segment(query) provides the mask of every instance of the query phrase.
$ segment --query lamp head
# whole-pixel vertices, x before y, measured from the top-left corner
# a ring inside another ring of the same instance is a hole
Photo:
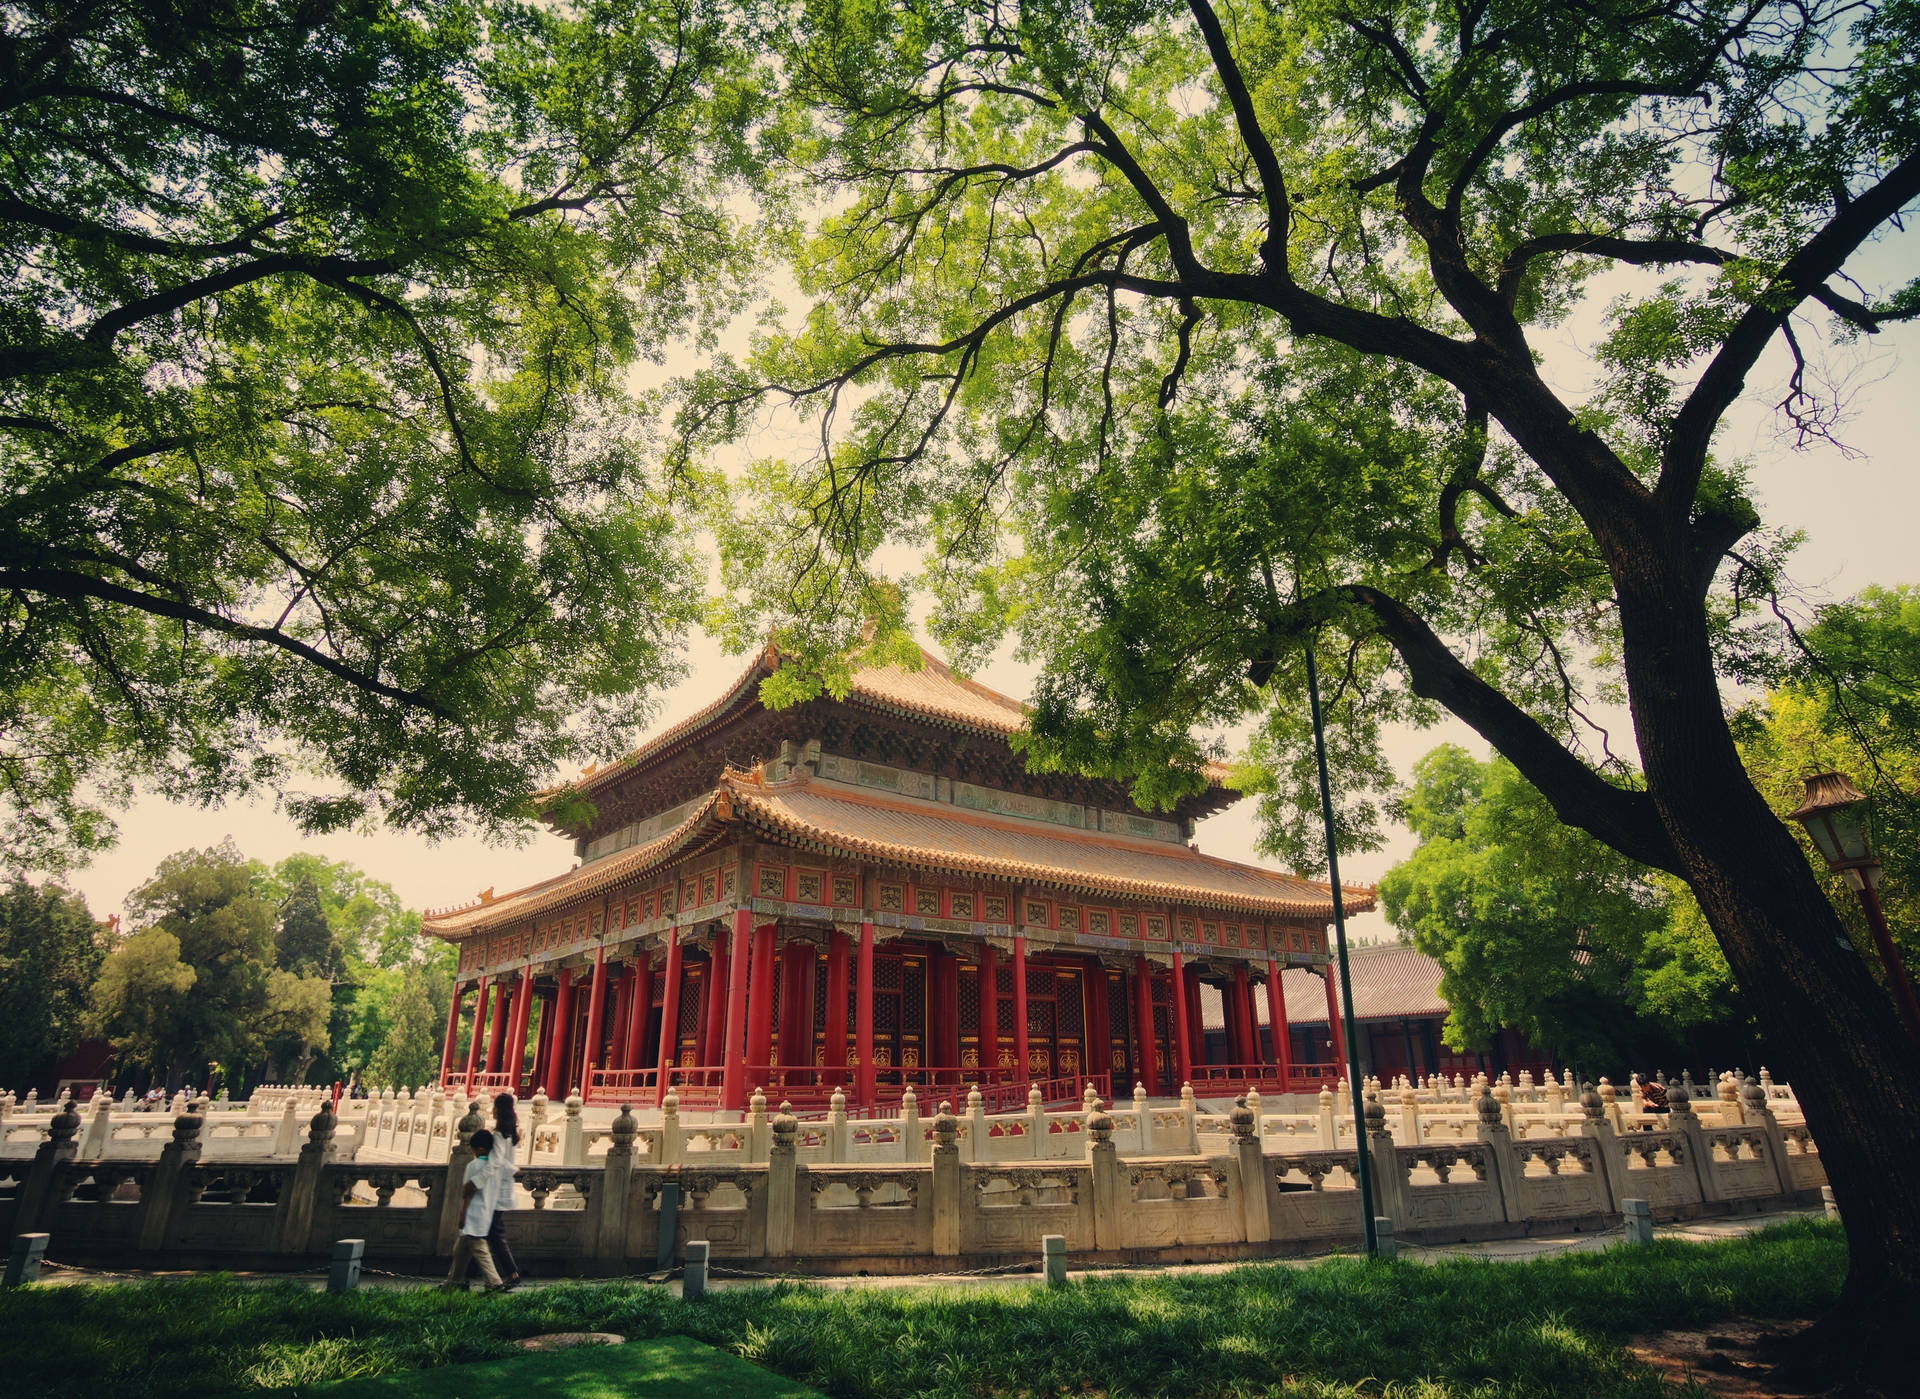
[[[1859,869],[1876,863],[1871,847],[1865,809],[1865,795],[1843,773],[1823,772],[1806,777],[1802,804],[1790,815],[1803,825],[1829,868],[1837,872]]]

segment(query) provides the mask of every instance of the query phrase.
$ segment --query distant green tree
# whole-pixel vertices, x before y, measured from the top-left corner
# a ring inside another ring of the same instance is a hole
[[[280,908],[275,948],[277,964],[283,969],[303,975],[336,979],[344,970],[344,950],[321,905],[318,888],[310,878],[302,878]]]
[[[146,1063],[176,1083],[216,1061],[232,1070],[262,1063],[273,1041],[299,1036],[325,1043],[328,979],[288,972],[275,965],[275,911],[254,887],[254,868],[229,841],[217,847],[178,853],[161,862],[152,879],[129,896],[128,908],[138,931],[106,958],[93,992],[94,1022],[130,1062]]]
[[[399,971],[400,984],[386,1005],[386,1032],[367,1060],[364,1081],[371,1087],[397,1087],[414,1088],[433,1080],[439,1068],[446,1007],[444,995],[437,1005],[429,984],[434,976],[427,968],[415,965]]]
[[[106,952],[102,933],[82,896],[53,884],[37,887],[18,879],[0,891],[0,1084],[18,1086],[34,1071],[73,1047],[82,1036],[87,998]]]
[[[1711,956],[1684,957],[1691,944],[1668,929],[1676,917],[1689,917],[1706,932],[1685,887],[1625,857],[1586,833],[1562,823],[1544,798],[1503,757],[1482,763],[1456,745],[1440,745],[1421,759],[1403,805],[1419,844],[1414,853],[1387,873],[1378,886],[1388,918],[1442,965],[1442,992],[1451,1008],[1443,1034],[1456,1049],[1481,1049],[1505,1026],[1569,1060],[1624,1069],[1644,1060],[1651,1047],[1677,1044],[1676,1031],[1729,1017],[1725,965],[1706,933]]]

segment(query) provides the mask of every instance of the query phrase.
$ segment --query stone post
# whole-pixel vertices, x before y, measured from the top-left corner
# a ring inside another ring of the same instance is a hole
[[[922,1137],[916,1093],[911,1085],[907,1085],[903,1091],[900,1113],[901,1160],[907,1164],[918,1164],[921,1158]]]
[[[634,1155],[633,1148],[638,1126],[629,1104],[623,1104],[611,1125],[604,1170],[595,1195],[599,1212],[593,1253],[601,1260],[622,1260],[626,1255],[629,1202]]]
[[[1090,1180],[1094,1217],[1094,1246],[1099,1252],[1124,1248],[1124,1226],[1129,1200],[1129,1188],[1121,1173],[1117,1150],[1113,1142],[1114,1120],[1110,1114],[1097,1108],[1086,1117],[1089,1139]]]
[[[47,1135],[37,1147],[19,1192],[13,1227],[16,1233],[32,1232],[50,1222],[52,1211],[65,1192],[56,1189],[56,1182],[66,1164],[74,1159],[77,1150],[75,1138],[81,1124],[74,1102],[70,1100],[49,1122]]]
[[[1246,1103],[1253,1116],[1254,1137],[1263,1141],[1265,1133],[1262,1100],[1258,1088],[1251,1085],[1246,1094]]]
[[[977,1084],[970,1086],[966,1101],[968,1121],[968,1142],[967,1159],[974,1163],[990,1159],[983,1096]]]
[[[1183,1084],[1181,1091],[1181,1107],[1184,1119],[1184,1152],[1189,1155],[1199,1155],[1199,1146],[1197,1136],[1197,1104],[1194,1092],[1189,1084]]]
[[[1047,1150],[1048,1124],[1040,1090],[1035,1084],[1029,1088],[1027,1103],[1027,1131],[1031,1154],[1036,1159],[1044,1158]]]
[[[1624,1124],[1617,1090],[1604,1075],[1599,1081],[1598,1095],[1602,1103],[1604,1116],[1616,1134],[1624,1130]]]
[[[1387,1114],[1377,1089],[1366,1092],[1363,1108],[1368,1138],[1362,1148],[1369,1152],[1376,1214],[1403,1221],[1408,1219],[1405,1175],[1401,1168],[1397,1145],[1387,1125]]]
[[[274,1232],[275,1251],[282,1254],[303,1254],[309,1250],[314,1212],[321,1193],[323,1169],[336,1155],[333,1140],[337,1124],[330,1099],[322,1099],[320,1107],[311,1119],[307,1143],[299,1149],[297,1161],[277,1204]],[[291,1110],[294,1102],[290,1097],[286,1107]]]
[[[477,1102],[469,1102],[465,1113],[450,1129],[450,1148],[436,1234],[436,1253],[443,1256],[451,1254],[460,1228],[462,1209],[461,1198],[465,1168],[474,1159],[470,1143],[471,1136],[481,1128],[482,1122]]]
[[[1400,1098],[1400,1134],[1398,1139],[1411,1146],[1420,1146],[1423,1141],[1418,1097],[1415,1090],[1407,1089],[1402,1091]]]
[[[795,1254],[796,1218],[799,1206],[797,1156],[797,1120],[790,1110],[790,1104],[783,1101],[769,1124],[768,1178],[765,1219],[766,1234],[764,1256],[771,1258],[788,1258]]]
[[[1669,1121],[1672,1128],[1680,1132],[1686,1144],[1685,1149],[1693,1164],[1702,1203],[1718,1202],[1721,1198],[1711,1152],[1704,1138],[1704,1127],[1692,1108],[1693,1087],[1688,1070],[1680,1082],[1668,1084]]]
[[[1264,1160],[1261,1144],[1256,1132],[1257,1118],[1246,1096],[1238,1097],[1229,1115],[1231,1135],[1231,1153],[1237,1177],[1234,1187],[1241,1203],[1240,1213],[1244,1240],[1250,1243],[1266,1243],[1271,1237],[1269,1205],[1264,1178]]]
[[[1519,1164],[1513,1154],[1510,1133],[1502,1114],[1502,1105],[1494,1096],[1482,1075],[1479,1079],[1479,1095],[1475,1101],[1477,1117],[1476,1138],[1486,1149],[1490,1164],[1489,1181],[1495,1183],[1499,1191],[1503,1220],[1520,1223]]]
[[[1761,1128],[1765,1134],[1768,1153],[1780,1195],[1790,1196],[1794,1189],[1785,1146],[1785,1137],[1771,1110],[1764,1088],[1750,1076],[1746,1076],[1739,1086],[1739,1105],[1743,1122]]]
[[[1375,1257],[1378,1261],[1391,1262],[1397,1260],[1397,1244],[1394,1231],[1394,1219],[1389,1216],[1375,1216]]]
[[[1050,1234],[1042,1236],[1042,1259],[1044,1282],[1049,1287],[1063,1287],[1067,1282],[1066,1254],[1066,1240],[1064,1235]]]
[[[561,1166],[571,1168],[585,1167],[586,1163],[582,1099],[577,1088],[565,1100],[561,1150]]]
[[[343,1239],[335,1242],[332,1250],[328,1280],[326,1286],[327,1292],[349,1292],[357,1287],[364,1255],[365,1243],[364,1239]]]
[[[847,1114],[847,1099],[843,1090],[836,1088],[830,1098],[825,1144],[827,1162],[833,1164],[843,1163],[849,1160],[851,1153],[851,1137]]]
[[[198,1160],[204,1118],[197,1112],[183,1112],[175,1118],[172,1140],[162,1150],[149,1189],[143,1190],[136,1230],[136,1247],[142,1251],[157,1251],[164,1247],[174,1212],[185,1199],[185,1174]]]
[[[1317,1100],[1319,1145],[1321,1149],[1333,1149],[1337,1144],[1337,1131],[1334,1093],[1323,1085]]]
[[[1586,1084],[1580,1094],[1579,1103],[1583,1115],[1582,1134],[1595,1142],[1596,1168],[1601,1172],[1608,1198],[1620,1206],[1620,1192],[1628,1187],[1626,1157],[1624,1147],[1606,1116],[1606,1103],[1592,1084]]]
[[[1097,1110],[1100,1101],[1095,1087],[1090,1080],[1084,1084],[1082,1098],[1082,1112],[1083,1116]]]
[[[932,1156],[932,1251],[936,1257],[956,1257],[960,1251],[960,1218],[962,1183],[962,1171],[958,1146],[958,1122],[952,1111],[951,1102],[942,1101],[933,1123],[935,1141]],[[977,1088],[969,1095],[977,1098]]]
[[[670,1085],[661,1103],[660,1150],[658,1165],[677,1167],[683,1163],[685,1152],[685,1137],[679,1121],[679,1100],[676,1088]]]
[[[271,1154],[278,1159],[293,1155],[298,1151],[298,1114],[295,1102],[290,1096],[284,1103],[277,1128]]]
[[[1137,1128],[1137,1141],[1136,1150],[1141,1154],[1150,1154],[1152,1150],[1152,1135],[1147,1092],[1143,1082],[1137,1080],[1133,1093],[1133,1102]]]
[[[1643,1198],[1622,1198],[1619,1203],[1622,1214],[1625,1241],[1632,1245],[1650,1245],[1654,1240],[1651,1202]]]
[[[97,1160],[107,1155],[111,1136],[111,1094],[98,1091],[93,1098],[77,1153],[78,1158],[84,1160]]]
[[[767,1100],[763,1088],[757,1085],[750,1096],[744,1124],[746,1132],[747,1162],[752,1163],[763,1163],[767,1161],[770,1142],[768,1123]]]
[[[707,1287],[710,1256],[710,1242],[706,1240],[689,1240],[685,1245],[682,1269],[682,1299],[687,1300],[697,1300],[704,1296]]]
[[[545,1092],[544,1087],[536,1090],[530,1104],[529,1117],[527,1164],[532,1164],[536,1151],[541,1127],[550,1112],[550,1101]]]
[[[44,1232],[17,1234],[13,1239],[4,1278],[0,1285],[9,1288],[31,1284],[37,1281],[50,1236]]]

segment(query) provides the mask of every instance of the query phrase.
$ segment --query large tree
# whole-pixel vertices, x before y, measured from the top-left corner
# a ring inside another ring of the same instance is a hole
[[[0,891],[0,1084],[18,1088],[27,1077],[78,1043],[88,995],[105,953],[103,932],[80,895],[53,884],[38,887],[18,879]]]
[[[723,308],[746,247],[725,207],[752,172],[750,46],[723,0],[592,0],[565,7],[505,0],[166,0],[156,3],[20,0],[0,27],[0,621],[0,859],[57,866],[113,839],[113,826],[93,796],[139,780],[186,800],[270,790],[309,828],[334,828],[370,815],[428,830],[514,825],[556,759],[621,746],[675,656],[696,579],[629,395],[629,371]]]
[[[814,120],[795,150],[819,192],[816,233],[796,253],[808,324],[695,386],[688,433],[739,429],[768,391],[818,412],[822,450],[808,461],[756,470],[765,516],[732,534],[731,602],[773,614],[798,655],[854,644],[876,552],[889,543],[931,544],[947,639],[965,661],[1013,621],[1046,665],[1035,713],[1035,760],[1135,773],[1149,798],[1201,780],[1189,728],[1260,714],[1263,742],[1289,773],[1302,749],[1301,655],[1318,646],[1350,771],[1377,760],[1370,725],[1451,710],[1515,765],[1567,823],[1689,884],[1760,1024],[1785,1051],[1849,1228],[1851,1273],[1823,1355],[1869,1367],[1911,1341],[1920,1294],[1920,1200],[1906,1182],[1920,1151],[1920,1056],[1850,946],[1800,848],[1744,773],[1721,700],[1720,678],[1775,642],[1750,628],[1753,600],[1778,585],[1783,539],[1765,532],[1737,464],[1714,456],[1714,434],[1769,350],[1782,347],[1784,411],[1813,434],[1833,426],[1799,361],[1823,333],[1862,334],[1920,313],[1920,290],[1868,288],[1861,252],[1920,195],[1914,0],[1716,0],[1565,5],[1554,0],[1231,0],[916,0],[900,5],[805,3],[781,62]],[[1604,293],[1590,362],[1547,369],[1542,350],[1591,287]],[[1595,701],[1628,706],[1645,785],[1618,771]]]

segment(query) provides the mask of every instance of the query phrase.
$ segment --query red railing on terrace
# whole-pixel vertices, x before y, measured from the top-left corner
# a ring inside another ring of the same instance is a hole
[[[1193,1064],[1189,1081],[1198,1097],[1214,1097],[1245,1092],[1248,1088],[1258,1088],[1262,1093],[1285,1092],[1318,1092],[1322,1086],[1331,1087],[1338,1083],[1343,1067],[1337,1064],[1296,1064],[1284,1079],[1279,1066],[1270,1064]]]
[[[660,1071],[656,1068],[627,1070],[594,1069],[590,1082],[583,1090],[583,1101],[596,1103],[625,1103],[635,1107],[653,1107],[659,1095]],[[717,1107],[720,1101],[723,1070],[717,1066],[669,1066],[668,1085],[674,1092],[682,1109]]]

